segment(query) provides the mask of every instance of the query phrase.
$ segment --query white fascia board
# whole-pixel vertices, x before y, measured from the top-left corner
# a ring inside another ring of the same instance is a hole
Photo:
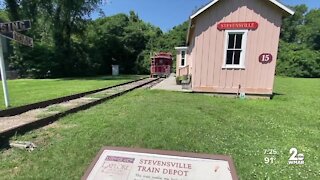
[[[189,45],[189,38],[191,27],[192,21],[190,18],[187,32],[186,43],[186,45]]]
[[[215,0],[213,1],[202,8],[192,15],[191,14],[190,19],[193,19],[200,14],[205,11],[212,6],[218,2],[220,0]],[[291,15],[294,15],[295,12],[281,3],[276,0],[268,0],[277,6]]]
[[[193,19],[200,14],[212,6],[220,0],[215,0],[211,2],[199,10],[194,14],[190,16],[190,19]]]
[[[284,10],[291,15],[294,15],[295,13],[293,10],[287,7],[281,3],[276,0],[268,0],[279,7]]]

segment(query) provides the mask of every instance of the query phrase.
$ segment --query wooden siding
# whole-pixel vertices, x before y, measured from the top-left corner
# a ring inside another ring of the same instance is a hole
[[[183,76],[188,75],[190,74],[189,70],[190,72],[188,64],[187,66],[179,68],[178,72],[177,70],[177,75],[179,76]]]
[[[194,32],[191,36],[188,54],[188,64],[192,64],[192,73],[193,77],[192,86],[194,91],[233,93],[239,92],[239,86],[241,86],[240,92],[252,94],[272,94],[279,39],[282,16],[281,11],[266,1],[248,0],[224,0],[219,2],[215,5],[195,18],[194,23]],[[247,37],[247,44],[245,60],[245,69],[226,69],[222,68],[225,62],[224,56],[225,50],[225,31],[218,31],[217,24],[221,22],[248,22],[253,21],[260,23],[257,30],[249,30]],[[259,62],[259,55],[263,53],[271,53],[273,57],[273,61],[268,64],[263,64]]]

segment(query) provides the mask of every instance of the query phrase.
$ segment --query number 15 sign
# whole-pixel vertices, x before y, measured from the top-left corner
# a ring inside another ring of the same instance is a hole
[[[267,64],[272,62],[273,58],[273,56],[269,53],[264,53],[260,55],[259,58],[259,62],[263,64]]]

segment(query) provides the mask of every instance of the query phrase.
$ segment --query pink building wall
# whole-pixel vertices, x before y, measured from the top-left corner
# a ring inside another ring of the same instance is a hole
[[[189,40],[189,46],[187,60],[191,65],[192,83],[192,89],[195,91],[205,92],[236,93],[239,91],[239,84],[241,87],[240,92],[244,92],[250,94],[267,94],[269,95],[273,93],[273,88],[280,30],[282,19],[282,11],[274,5],[267,1],[253,0],[221,0],[207,10],[202,13],[192,20],[194,25],[190,32]],[[249,31],[247,35],[247,43],[244,69],[228,69],[222,68],[225,63],[224,55],[225,51],[225,38],[227,38],[224,30],[220,31],[217,28],[218,23],[225,22],[252,22],[252,21],[260,23],[258,29]],[[268,64],[263,64],[259,62],[259,56],[264,53],[270,53],[273,57],[273,61]]]

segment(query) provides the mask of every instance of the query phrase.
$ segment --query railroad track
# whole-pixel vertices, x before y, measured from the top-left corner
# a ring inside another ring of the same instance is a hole
[[[62,97],[44,101],[39,102],[26,105],[8,109],[0,111],[0,117],[14,116],[15,115],[21,114],[30,110],[34,109],[47,107],[47,106],[64,102],[79,98],[88,95],[96,93],[113,88],[129,84],[145,79],[147,78],[141,78],[143,79],[139,79],[116,85],[104,88],[94,90],[76,94]]]
[[[163,81],[165,78],[158,78],[158,79],[150,83],[143,86],[142,88],[150,89],[154,86]]]
[[[72,113],[87,109],[91,107],[102,103],[110,99],[117,97],[134,90],[138,88],[147,88],[154,85],[156,83],[160,83],[159,78],[145,78],[125,83],[110,87],[73,95],[55,99],[41,102],[6,110],[0,112],[0,145],[2,144],[2,140],[10,137],[16,134],[21,134],[29,131],[35,129],[42,127],[56,121],[60,118]]]

